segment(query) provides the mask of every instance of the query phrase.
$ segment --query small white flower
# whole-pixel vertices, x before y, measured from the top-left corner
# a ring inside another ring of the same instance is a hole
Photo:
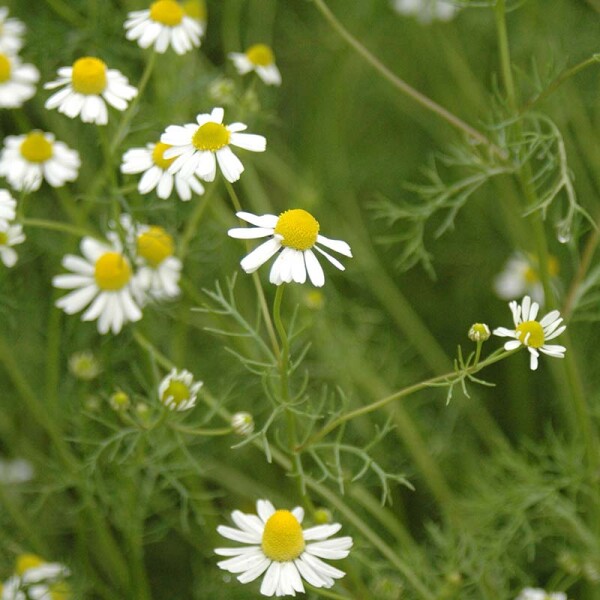
[[[8,226],[8,222],[14,220],[16,216],[16,208],[17,204],[16,200],[12,197],[8,191],[4,189],[0,189],[0,229],[6,229]]]
[[[157,53],[165,53],[170,45],[177,54],[181,55],[201,45],[201,37],[204,31],[200,23],[186,14],[183,6],[174,0],[157,0],[151,4],[149,9],[130,12],[124,26],[127,32],[126,38],[133,41],[137,40],[138,44],[141,48],[147,48],[153,45]]]
[[[13,18],[8,18],[9,10],[5,7],[0,7],[0,52],[10,54],[15,54],[19,52],[23,45],[23,36],[26,30],[25,26],[19,19]]]
[[[270,214],[258,216],[245,212],[238,212],[237,216],[256,227],[250,228],[235,228],[228,231],[229,236],[240,239],[252,239],[270,237],[267,241],[256,248],[241,261],[241,266],[247,274],[255,271],[281,250],[271,269],[270,282],[276,285],[292,282],[305,283],[307,275],[314,286],[319,287],[324,285],[324,272],[313,250],[317,251],[342,272],[346,268],[336,259],[316,244],[320,244],[345,256],[352,257],[350,246],[344,241],[331,239],[319,234],[320,224],[310,213],[301,209],[293,209],[281,213],[278,217]]]
[[[224,113],[223,108],[214,108],[211,113],[198,114],[196,118],[197,123],[187,124],[183,126],[169,126],[161,137],[161,142],[173,146],[164,152],[164,158],[177,158],[169,168],[170,173],[180,172],[182,177],[188,177],[195,173],[204,180],[211,181],[215,179],[217,162],[226,180],[236,182],[244,170],[242,163],[232,151],[230,145],[259,153],[266,149],[266,139],[261,135],[241,133],[247,126],[242,123],[233,123],[227,126],[222,124]]]
[[[90,57],[84,57],[75,61],[72,67],[62,67],[58,69],[58,77],[56,81],[45,84],[46,89],[64,88],[49,97],[45,104],[46,109],[56,109],[70,118],[74,118],[80,115],[82,121],[104,125],[108,122],[108,114],[106,102],[119,111],[123,111],[127,108],[128,104],[137,94],[137,89],[129,84],[127,78],[117,70],[107,68],[106,64],[98,58]]]
[[[187,202],[192,198],[192,191],[199,195],[204,193],[204,187],[193,174],[186,178],[182,177],[180,173],[172,174],[168,169],[176,158],[164,159],[164,152],[172,146],[160,142],[147,144],[146,148],[133,148],[127,151],[123,156],[120,172],[128,174],[136,174],[143,173],[138,184],[138,191],[142,194],[147,194],[156,189],[157,196],[162,199],[167,199],[175,188],[180,199]]]
[[[17,557],[16,568],[16,573],[6,582],[2,588],[1,600],[49,600],[53,598],[63,598],[69,595],[68,586],[64,581],[70,574],[69,568],[59,563],[50,563],[35,554],[24,554]]]
[[[13,485],[27,482],[33,479],[34,475],[34,470],[32,465],[27,459],[20,458],[10,460],[0,459],[0,484],[7,485]]]
[[[230,53],[229,57],[233,62],[238,72],[242,75],[254,71],[266,85],[281,85],[281,74],[275,63],[274,53],[270,47],[264,44],[255,44],[250,47],[243,53]]]
[[[451,0],[393,0],[393,5],[397,13],[414,16],[422,23],[427,24],[434,20],[449,21],[455,16],[459,9]]]
[[[75,290],[56,301],[56,306],[62,309],[68,314],[75,314],[90,305],[82,317],[83,321],[99,320],[97,326],[99,333],[106,334],[110,329],[115,334],[119,333],[125,323],[139,321],[142,317],[142,312],[134,299],[138,293],[129,260],[123,253],[119,244],[114,243],[110,245],[100,242],[90,237],[84,237],[80,246],[84,258],[73,255],[66,255],[62,261],[63,266],[73,273],[54,276],[53,285],[58,288]]]
[[[251,434],[254,430],[255,425],[253,417],[250,413],[241,411],[236,413],[232,415],[231,420],[231,426],[234,432],[238,435],[243,436],[247,436]]]
[[[162,381],[159,386],[158,395],[160,402],[172,411],[183,411],[191,409],[195,406],[198,392],[203,385],[201,381],[195,382],[192,374],[186,370],[181,370],[173,369]]]
[[[291,510],[276,510],[269,500],[257,500],[257,515],[243,513],[237,510],[230,515],[237,528],[220,525],[216,530],[225,538],[248,545],[235,548],[216,548],[215,553],[229,558],[218,563],[219,568],[235,574],[241,583],[250,583],[265,573],[260,590],[264,596],[294,596],[305,591],[302,579],[316,588],[331,588],[336,580],[345,576],[344,572],[324,562],[321,558],[339,560],[347,557],[353,542],[351,537],[327,539],[341,529],[341,525],[336,523],[301,529],[304,511],[300,506]]]
[[[9,268],[13,267],[16,263],[18,259],[17,253],[13,247],[24,242],[26,239],[21,225],[8,223],[4,225],[0,225],[0,259],[8,269]]]
[[[31,64],[22,64],[20,58],[15,55],[0,53],[0,108],[17,108],[22,106],[24,102],[28,100],[35,95],[36,89],[36,85],[40,76],[38,69]]]
[[[44,178],[53,187],[61,187],[67,182],[71,182],[77,179],[80,161],[78,152],[69,148],[65,143],[55,140],[54,134],[37,131],[33,131],[26,135],[10,136],[5,137],[4,147],[0,155],[0,175],[4,176],[15,190],[35,191],[39,189]]]
[[[538,366],[539,352],[558,358],[564,358],[566,347],[559,345],[552,345],[545,343],[557,337],[566,329],[565,325],[560,326],[563,320],[558,310],[553,310],[539,321],[535,320],[539,310],[539,304],[531,301],[530,296],[525,296],[520,305],[515,301],[509,303],[513,318],[515,329],[511,330],[503,327],[495,328],[493,333],[498,336],[515,338],[504,344],[504,349],[508,351],[524,346],[528,349],[530,356],[530,368],[534,371]]]
[[[524,588],[517,598],[514,600],[567,600],[567,595],[562,592],[546,592],[545,590],[538,588]]]

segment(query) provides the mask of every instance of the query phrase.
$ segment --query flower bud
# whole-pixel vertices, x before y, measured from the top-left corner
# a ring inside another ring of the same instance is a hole
[[[128,394],[120,390],[119,390],[110,395],[109,402],[112,408],[116,411],[123,411],[130,407],[130,400]]]
[[[91,351],[74,352],[70,357],[68,363],[69,370],[73,376],[81,380],[88,381],[97,377],[101,371],[101,367],[97,359]]]
[[[332,514],[330,510],[324,507],[320,507],[315,510],[314,515],[314,519],[316,523],[320,525],[330,523],[332,522]]]
[[[243,436],[247,436],[251,434],[254,430],[254,422],[253,418],[251,414],[247,412],[236,412],[231,418],[231,426],[234,432],[238,435]]]
[[[475,342],[483,342],[489,339],[491,333],[489,328],[487,324],[481,323],[474,323],[471,327],[468,333],[469,339]]]

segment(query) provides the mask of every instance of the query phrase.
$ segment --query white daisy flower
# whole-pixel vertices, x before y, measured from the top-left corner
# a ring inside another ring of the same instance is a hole
[[[18,259],[17,253],[13,247],[24,242],[26,239],[21,225],[8,223],[0,227],[0,259],[8,269],[15,265]]]
[[[36,84],[40,78],[40,74],[37,68],[31,64],[22,64],[20,58],[15,55],[0,53],[0,108],[17,108],[21,107],[23,103],[35,95],[36,89]]]
[[[14,55],[19,52],[23,45],[23,36],[26,30],[24,23],[15,18],[8,18],[9,10],[5,7],[0,7],[0,52]]]
[[[392,4],[398,13],[406,15],[414,16],[422,23],[426,24],[435,20],[448,21],[452,19],[459,10],[458,6],[452,3],[452,0],[393,0]]]
[[[207,16],[207,9],[205,0],[184,0],[181,4],[185,14],[199,23],[202,28],[203,32],[206,30]]]
[[[0,189],[0,228],[6,229],[8,226],[8,222],[14,220],[16,216],[16,208],[17,204],[16,200],[12,197],[8,191],[4,189]]]
[[[539,273],[539,269],[534,258],[519,252],[515,252],[508,260],[503,270],[494,280],[494,290],[499,297],[506,300],[512,300],[522,297],[526,294],[530,296],[533,300],[539,303],[543,303],[544,299],[544,292]],[[555,257],[549,256],[547,268],[551,277],[557,277],[559,270],[559,265],[558,261]]]
[[[242,583],[250,583],[265,573],[260,590],[264,596],[295,596],[297,592],[304,593],[303,579],[315,588],[331,588],[337,579],[342,578],[346,573],[320,560],[324,558],[336,560],[346,558],[353,542],[351,537],[327,539],[341,529],[341,524],[320,525],[303,530],[301,525],[305,512],[300,506],[291,510],[276,510],[269,500],[257,500],[257,516],[235,510],[231,516],[237,528],[220,525],[216,530],[225,538],[249,545],[235,548],[216,548],[215,553],[221,556],[232,557],[217,563],[220,568],[234,574],[241,573],[236,578]]]
[[[84,57],[75,61],[72,67],[62,67],[58,69],[58,77],[56,81],[45,84],[46,89],[64,88],[51,96],[45,103],[45,109],[56,109],[70,118],[74,118],[80,115],[83,122],[95,123],[99,125],[105,125],[108,121],[108,114],[106,102],[119,111],[123,111],[127,108],[128,104],[137,94],[137,89],[129,84],[127,78],[117,70],[108,68],[102,60],[92,57]]]
[[[90,305],[82,317],[83,321],[99,320],[97,326],[99,333],[105,334],[110,330],[115,334],[119,333],[125,323],[139,321],[142,317],[142,313],[134,298],[140,293],[135,289],[136,284],[128,258],[123,253],[119,243],[106,244],[89,237],[84,237],[80,246],[84,258],[73,255],[64,256],[62,265],[73,273],[55,276],[52,283],[56,288],[75,290],[56,301],[56,306],[62,309],[68,314],[74,314],[81,311]]]
[[[172,411],[183,411],[191,409],[195,406],[198,392],[203,385],[201,381],[195,382],[192,374],[186,370],[178,370],[174,368],[162,381],[159,386],[158,395],[160,402]]]
[[[70,597],[68,585],[63,580],[70,575],[69,569],[60,563],[50,563],[35,554],[24,554],[17,557],[16,574],[7,582],[2,590],[1,600],[48,600],[52,598],[63,598]]]
[[[132,148],[123,155],[121,167],[121,173],[136,174],[143,173],[138,185],[138,191],[142,194],[147,194],[156,189],[157,196],[162,199],[167,199],[171,194],[174,187],[181,200],[190,201],[193,192],[201,196],[205,191],[203,186],[194,174],[186,178],[182,177],[180,173],[173,174],[168,171],[175,158],[165,159],[164,152],[172,147],[161,142],[147,144],[146,148]]]
[[[509,351],[525,345],[530,354],[530,368],[534,371],[538,366],[539,352],[558,358],[564,358],[566,347],[559,345],[552,345],[545,343],[557,337],[567,328],[561,324],[563,320],[558,310],[553,310],[539,321],[535,320],[539,310],[539,304],[531,301],[530,296],[525,296],[520,306],[515,300],[509,303],[513,318],[515,329],[513,330],[502,327],[493,330],[495,336],[515,338],[504,344],[504,349]]]
[[[274,53],[270,47],[264,44],[255,44],[250,47],[243,53],[230,53],[228,56],[233,62],[239,74],[244,75],[252,71],[256,73],[265,84],[278,86],[281,85],[281,74],[275,63]]]
[[[76,181],[81,162],[78,152],[69,148],[65,143],[55,140],[54,134],[38,131],[33,131],[26,135],[10,136],[5,137],[4,147],[0,155],[0,175],[4,176],[15,190],[35,191],[39,189],[44,178],[53,187],[62,187],[67,182]]]
[[[186,14],[184,7],[174,0],[157,0],[151,4],[149,9],[130,12],[124,26],[127,32],[126,38],[133,41],[137,40],[139,47],[144,48],[154,45],[155,51],[162,54],[171,46],[177,54],[182,55],[196,47],[200,46],[204,30],[200,23]]]
[[[525,588],[519,595],[515,600],[567,600],[567,595],[562,592],[546,592],[545,590],[538,588]]]
[[[172,173],[180,172],[182,177],[188,177],[195,173],[204,180],[211,181],[215,179],[217,162],[226,180],[236,182],[244,170],[242,163],[232,151],[230,145],[259,153],[266,149],[266,139],[261,135],[241,133],[247,126],[242,123],[233,123],[227,126],[222,124],[224,113],[223,108],[214,108],[211,113],[198,114],[196,118],[197,124],[187,124],[183,126],[169,126],[161,137],[161,142],[174,146],[163,153],[166,159],[177,157],[168,169]]]
[[[29,461],[23,458],[19,458],[8,460],[0,458],[0,484],[5,485],[11,485],[25,483],[32,480],[35,474],[33,466]]]
[[[276,285],[292,282],[305,283],[307,275],[314,286],[319,287],[324,286],[324,272],[313,250],[320,253],[336,267],[342,271],[346,268],[336,259],[316,244],[320,244],[348,257],[352,257],[350,246],[344,241],[330,239],[319,234],[320,224],[310,213],[301,209],[293,209],[281,213],[278,217],[270,214],[258,216],[245,212],[238,212],[237,217],[255,226],[254,228],[235,228],[228,231],[229,236],[240,239],[253,239],[265,237],[270,238],[255,249],[241,261],[241,266],[246,273],[254,272],[274,255],[281,250],[271,269],[270,282]]]

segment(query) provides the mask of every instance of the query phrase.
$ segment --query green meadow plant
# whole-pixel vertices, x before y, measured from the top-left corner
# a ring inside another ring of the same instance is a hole
[[[41,0],[27,4],[5,1],[0,19],[0,600],[157,599],[227,599],[301,595],[310,598],[405,600],[597,600],[600,596],[599,300],[600,130],[598,29],[600,5],[596,0],[222,0]]]

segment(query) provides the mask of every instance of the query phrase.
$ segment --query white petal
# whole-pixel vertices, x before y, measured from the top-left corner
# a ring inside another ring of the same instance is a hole
[[[305,551],[312,555],[328,559],[341,559],[346,558],[352,545],[352,538],[348,537],[341,538],[322,541],[306,545]]]
[[[269,236],[273,234],[273,228],[266,228],[252,227],[250,228],[246,227],[241,228],[235,228],[228,230],[228,235],[233,238],[240,239],[254,239],[261,238]]]
[[[557,310],[553,310],[543,317],[540,321],[540,325],[544,328],[546,327],[555,321],[560,318],[560,312]]]
[[[248,570],[237,578],[241,583],[248,583],[254,580],[264,573],[271,563],[271,560],[265,556],[262,561],[252,568]]]
[[[231,516],[232,519],[238,528],[249,533],[254,533],[260,535],[262,537],[264,530],[264,524],[258,516],[254,515],[245,514],[238,510],[234,510]]]
[[[253,568],[262,563],[265,557],[261,550],[256,550],[255,552],[247,555],[237,556],[217,563],[217,566],[222,569],[234,573],[241,573]]]
[[[294,563],[302,577],[311,585],[318,588],[325,587],[330,587],[333,582],[330,578],[321,577],[310,565],[303,560],[304,554],[298,559],[294,560]]]
[[[262,152],[266,150],[266,138],[263,136],[255,134],[239,133],[231,133],[230,140],[230,144],[250,151],[258,152]]]
[[[260,549],[260,546],[240,546],[242,547],[230,548],[217,548],[213,551],[217,554],[221,556],[238,556],[247,554],[251,554]]]
[[[274,561],[270,565],[266,573],[262,582],[260,590],[261,594],[266,596],[270,596],[274,595],[277,588],[279,584],[279,580],[281,573],[281,563]]]
[[[524,322],[529,321],[529,315],[531,304],[531,299],[530,297],[526,295],[523,299],[521,304],[522,308],[522,318]]]
[[[345,576],[344,572],[324,562],[318,558],[306,552],[301,555],[302,560],[309,565],[320,575],[335,579],[341,578]]]
[[[259,246],[249,254],[243,258],[240,264],[243,270],[247,273],[251,273],[255,271],[272,257],[281,247],[280,241],[276,238],[271,238]]]
[[[314,249],[316,250],[326,258],[332,264],[337,268],[342,271],[346,270],[345,269],[344,265],[343,265],[336,259],[328,253],[323,250],[317,246],[315,244]]]
[[[231,540],[236,541],[243,543],[254,544],[260,544],[262,540],[261,535],[254,533],[250,533],[233,528],[222,525],[219,525],[217,529],[218,533],[224,537]]]
[[[566,347],[559,345],[551,345],[545,344],[539,348],[540,351],[550,356],[556,357],[560,357],[560,358],[564,357],[564,353],[566,352]]]
[[[511,330],[503,327],[498,327],[493,330],[493,334],[500,337],[515,337],[516,333],[515,330]]]
[[[538,361],[539,353],[534,349],[530,347],[528,349],[530,353],[530,369],[535,371],[538,367]]]
[[[339,240],[333,240],[326,237],[322,235],[317,235],[317,243],[319,243],[326,247],[350,258],[353,256],[350,247],[346,242]]]
[[[275,508],[272,503],[268,500],[261,500],[259,499],[256,504],[257,511],[258,515],[265,524],[269,518],[275,513]]]
[[[294,516],[298,521],[300,524],[303,521],[305,513],[304,509],[302,507],[298,506],[299,507],[296,507],[291,511]]]
[[[312,251],[309,249],[304,252],[304,256],[309,277],[312,283],[316,287],[322,287],[325,281],[323,269]]]
[[[552,333],[545,335],[545,339],[546,341],[551,340],[557,337],[563,333],[566,329],[566,325],[563,325],[557,329]]]
[[[335,524],[320,525],[307,529],[303,531],[303,536],[305,541],[316,540],[322,540],[327,538],[336,533],[341,529],[342,525],[338,523],[333,523]]]
[[[225,146],[216,152],[216,158],[220,168],[225,178],[230,182],[238,181],[241,175],[244,170],[244,166],[237,156],[233,153],[229,147]]]
[[[515,339],[505,343],[503,348],[507,351],[510,351],[515,349],[521,346],[522,345],[520,340]]]
[[[254,215],[254,214],[242,211],[236,213],[237,217],[255,226],[265,228],[274,228],[277,224],[278,220],[277,216],[271,214],[267,214],[260,216]]]

